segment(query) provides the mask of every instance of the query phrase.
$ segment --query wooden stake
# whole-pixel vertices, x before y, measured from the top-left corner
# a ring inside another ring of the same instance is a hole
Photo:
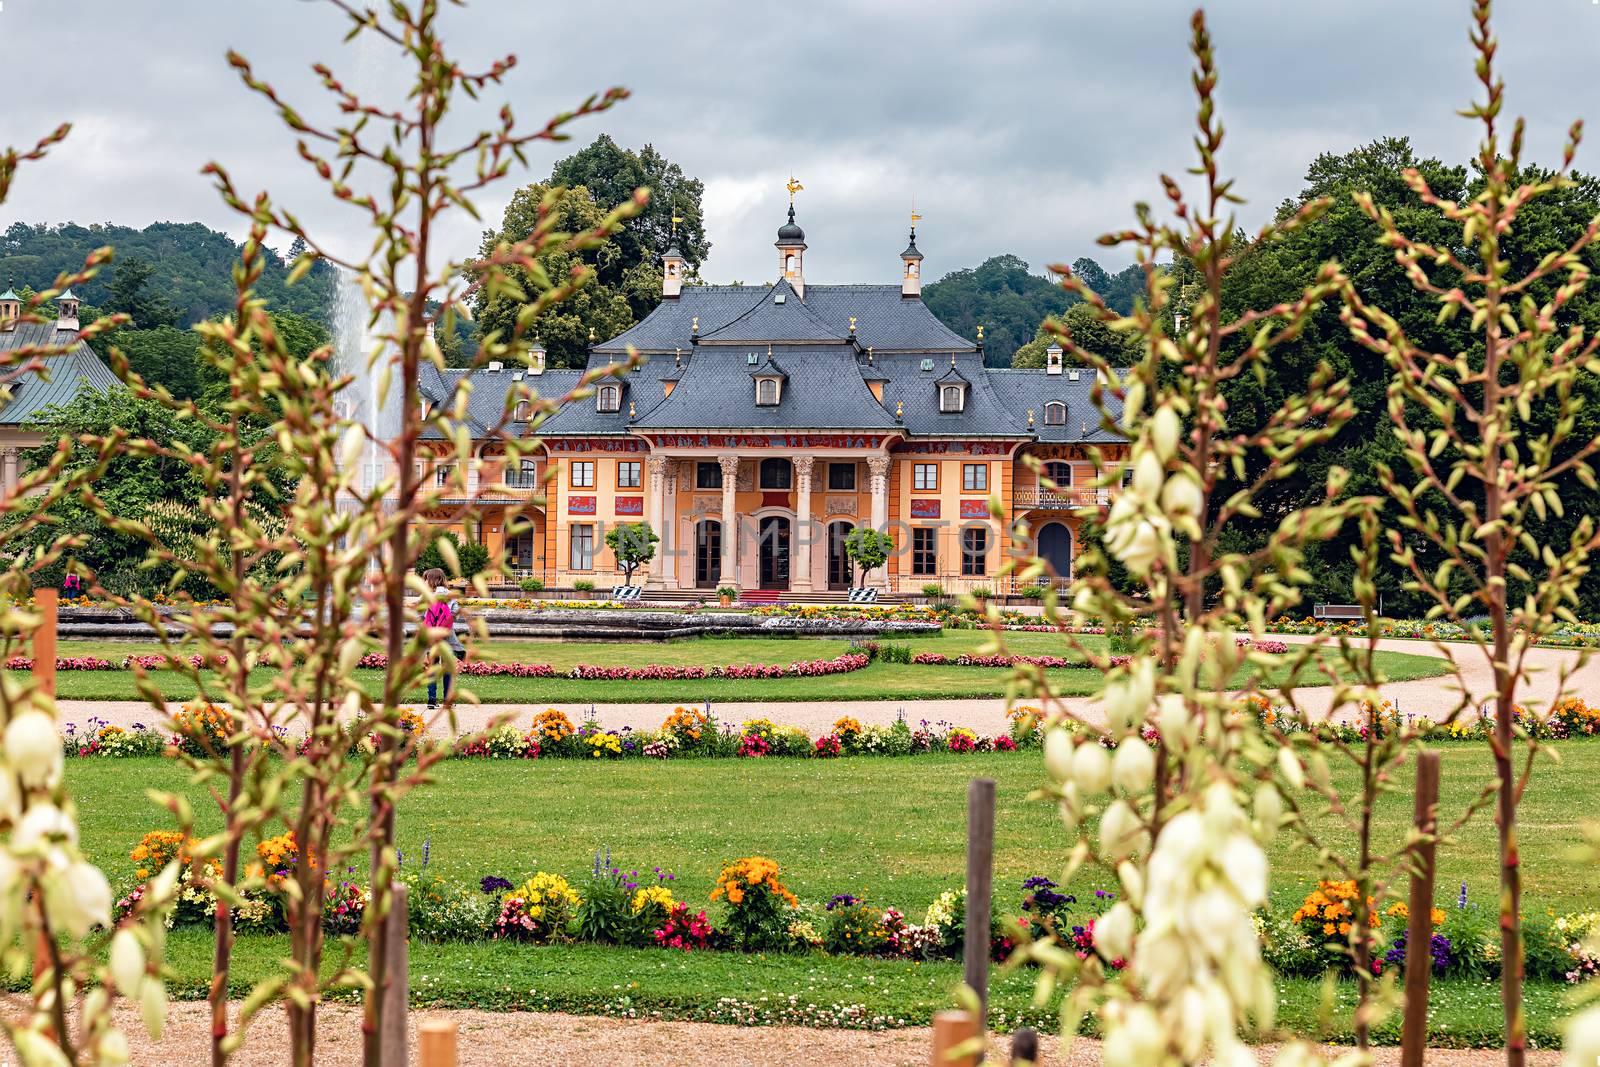
[[[457,1035],[459,1026],[454,1020],[434,1018],[420,1021],[417,1026],[420,1067],[458,1067]]]
[[[977,1067],[980,1058],[974,1053],[951,1059],[951,1051],[979,1035],[978,1017],[969,1011],[948,1010],[936,1013],[933,1017],[933,1041],[931,1067]]]
[[[383,1007],[380,1040],[381,1060],[385,1067],[409,1067],[408,1034],[409,977],[408,968],[408,886],[396,880],[391,889],[391,904],[385,925],[386,976],[373,976],[383,982]]]
[[[1438,796],[1440,779],[1440,754],[1433,749],[1418,754],[1415,779],[1414,827],[1421,836],[1413,851],[1415,871],[1411,875],[1405,970],[1405,1004],[1402,1032],[1402,1067],[1422,1067],[1427,1049],[1427,1013],[1432,962],[1431,951],[1432,924],[1431,916],[1434,894]]]
[[[979,1018],[986,1030],[987,1010],[987,987],[990,946],[993,850],[995,807],[995,782],[991,779],[974,779],[969,782],[967,823],[968,829],[967,851],[964,956],[964,980],[977,996],[980,1007]]]
[[[56,692],[56,668],[59,598],[58,590],[51,588],[41,588],[34,591],[34,603],[42,618],[40,625],[33,635],[33,672],[37,688],[53,699]]]
[[[1039,1036],[1032,1028],[1024,1027],[1019,1029],[1013,1034],[1011,1050],[1011,1067],[1034,1067],[1039,1057]]]

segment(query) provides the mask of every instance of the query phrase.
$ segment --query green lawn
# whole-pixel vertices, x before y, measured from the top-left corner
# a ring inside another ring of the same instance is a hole
[[[1004,696],[1010,669],[892,664],[876,662],[864,670],[825,678],[659,680],[629,681],[479,677],[463,681],[485,703],[690,703],[702,701],[899,700]],[[736,637],[657,643],[573,642],[497,640],[478,645],[474,654],[488,660],[548,663],[563,671],[581,662],[610,665],[767,663],[786,664],[795,660],[833,658],[847,650],[846,640]],[[58,695],[63,699],[108,700],[137,698],[129,671],[65,671],[58,674]],[[950,656],[992,650],[994,637],[986,631],[952,630],[902,641],[916,652],[939,652]],[[1393,681],[1442,675],[1443,661],[1431,656],[1379,652],[1379,665]],[[155,646],[130,642],[63,641],[60,656],[96,656],[117,662],[128,654],[151,654]],[[1064,638],[1053,633],[1006,633],[1005,648],[1012,655],[1072,655]],[[1079,696],[1094,693],[1100,677],[1085,669],[1049,670],[1047,678],[1059,696]],[[153,674],[166,698],[182,700],[196,695],[189,680],[166,671]],[[380,673],[364,672],[365,687],[376,695],[382,682]],[[1323,680],[1308,669],[1298,677],[1298,684],[1317,684]],[[1089,647],[1102,647],[1103,638],[1087,637]],[[270,675],[262,671],[256,680],[264,684]]]
[[[429,842],[432,868],[465,881],[493,873],[516,879],[538,868],[580,877],[602,845],[627,867],[673,869],[679,898],[704,901],[722,862],[756,852],[779,860],[788,883],[804,901],[849,891],[901,908],[915,920],[938,893],[961,884],[965,782],[972,776],[991,775],[997,782],[996,873],[998,907],[1015,910],[1021,881],[1032,874],[1058,875],[1070,843],[1052,808],[1025,800],[1043,774],[1038,753],[800,761],[696,760],[607,764],[554,760],[520,763],[450,761],[441,765],[437,782],[402,804],[398,825],[409,867]],[[953,964],[791,957],[704,956],[580,946],[539,949],[499,944],[416,945],[413,987],[424,1001],[466,1005],[551,1007],[597,1012],[627,995],[639,1007],[702,1018],[719,998],[794,994],[812,1005],[863,1003],[899,1018],[920,1022],[944,1003],[958,971]],[[1596,907],[1594,875],[1567,859],[1581,817],[1594,809],[1600,743],[1562,743],[1560,763],[1544,763],[1525,796],[1521,839],[1527,910],[1571,911]],[[67,783],[78,800],[84,847],[118,879],[129,877],[128,851],[142,831],[168,825],[143,791],[184,788],[176,766],[153,759],[71,761]],[[1482,816],[1439,850],[1439,902],[1446,903],[1466,881],[1471,901],[1492,907],[1497,867],[1493,824]],[[1485,985],[1454,980],[1439,986],[1433,1020],[1439,1042],[1492,1041],[1499,1001]],[[1443,811],[1460,811],[1490,771],[1487,748],[1454,744],[1443,749]],[[1284,837],[1272,848],[1274,906],[1292,909],[1317,874],[1313,854]],[[173,937],[173,964],[185,992],[198,993],[210,972],[204,932]],[[1282,988],[1284,1022],[1312,1029],[1320,1004],[1317,983],[1285,979]],[[1551,1042],[1564,1005],[1557,987],[1534,985],[1528,993],[1533,1033]],[[1383,797],[1375,843],[1388,848],[1399,842],[1411,809],[1404,788]],[[283,952],[280,939],[256,936],[241,939],[242,974],[261,973]],[[997,984],[995,1006],[1014,1015],[1027,1001],[1027,977],[1011,975]],[[206,831],[217,828],[214,810],[191,788]],[[1107,884],[1083,878],[1070,889],[1081,894]]]

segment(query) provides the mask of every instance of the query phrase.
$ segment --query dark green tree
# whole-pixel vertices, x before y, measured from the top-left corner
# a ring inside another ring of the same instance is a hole
[[[118,263],[113,272],[106,309],[115,313],[126,313],[132,318],[134,327],[140,329],[151,329],[176,324],[179,314],[165,295],[149,286],[155,267],[143,260],[133,256]]]
[[[685,175],[680,166],[670,161],[648,144],[636,152],[619,146],[609,135],[600,135],[592,144],[555,165],[549,184],[587,190],[603,213],[629,201],[640,187],[649,189],[649,203],[639,215],[627,222],[613,240],[620,254],[599,273],[601,283],[628,292],[635,318],[641,318],[660,301],[660,257],[673,243],[683,253],[691,271],[697,273],[711,247],[706,237],[702,213],[703,182]],[[641,283],[647,275],[654,285],[629,284]],[[674,236],[672,219],[678,219]]]
[[[435,536],[418,555],[415,568],[417,574],[423,574],[430,569],[438,568],[451,577],[470,579],[488,566],[489,554],[486,547],[474,541],[463,542],[454,532],[447,531]],[[449,565],[438,545],[447,539],[455,550],[460,573],[456,574],[455,569]]]
[[[605,543],[612,551],[618,567],[623,570],[625,583],[631,584],[633,575],[636,569],[654,558],[659,537],[651,528],[647,522],[618,524],[605,533]]]
[[[195,399],[201,394],[202,382],[201,338],[192,331],[166,325],[150,329],[124,329],[115,332],[110,343],[122,351],[129,361],[130,369],[151,385],[164,385],[176,398]]]
[[[492,334],[508,335],[527,301],[557,282],[565,282],[578,262],[594,267],[597,276],[566,301],[547,311],[532,324],[547,348],[550,366],[579,368],[586,363],[589,339],[605,340],[627,329],[635,320],[627,287],[604,284],[602,277],[636,278],[642,263],[630,274],[617,268],[623,252],[614,242],[609,241],[596,248],[573,252],[564,244],[551,247],[539,260],[543,270],[538,277],[515,267],[506,272],[519,283],[523,293],[490,297],[484,289],[476,290],[474,308],[480,341]],[[564,189],[536,183],[516,191],[505,210],[501,227],[485,234],[481,254],[489,256],[497,244],[525,239],[549,215],[558,233],[580,234],[600,226],[606,214],[583,187]],[[656,285],[659,294],[659,269],[658,265]]]
[[[865,585],[867,575],[873,570],[884,565],[894,548],[894,542],[890,533],[873,530],[870,526],[862,525],[854,528],[845,538],[844,546],[846,555],[859,568],[861,585]]]
[[[1079,345],[1106,358],[1114,364],[1127,366],[1137,355],[1137,345],[1096,318],[1086,305],[1079,303],[1069,308],[1059,319]],[[1053,335],[1042,325],[1033,340],[1017,350],[1012,359],[1012,366],[1022,368],[1039,368],[1045,366],[1047,349],[1056,342]]]

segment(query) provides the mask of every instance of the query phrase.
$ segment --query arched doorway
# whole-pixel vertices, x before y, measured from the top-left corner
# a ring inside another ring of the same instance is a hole
[[[827,587],[831,590],[842,590],[851,587],[853,566],[845,550],[846,539],[855,527],[849,521],[837,520],[828,525]]]
[[[697,587],[708,588],[717,585],[721,576],[721,549],[722,527],[719,520],[706,519],[697,523],[695,533],[695,583]]]
[[[1039,530],[1036,544],[1038,555],[1049,563],[1058,579],[1065,581],[1071,577],[1072,555],[1072,535],[1067,526],[1058,522],[1051,522],[1046,524]]]
[[[759,588],[787,590],[790,583],[790,558],[791,524],[789,519],[778,516],[768,516],[760,519],[758,546],[759,570]]]

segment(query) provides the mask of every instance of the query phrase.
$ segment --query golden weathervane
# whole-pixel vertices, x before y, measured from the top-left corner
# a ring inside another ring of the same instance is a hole
[[[803,185],[796,180],[792,174],[786,184],[792,205],[796,193],[803,190]]]
[[[676,227],[678,224],[684,221],[683,217],[673,215],[670,220],[671,224],[671,233],[675,238]]]

